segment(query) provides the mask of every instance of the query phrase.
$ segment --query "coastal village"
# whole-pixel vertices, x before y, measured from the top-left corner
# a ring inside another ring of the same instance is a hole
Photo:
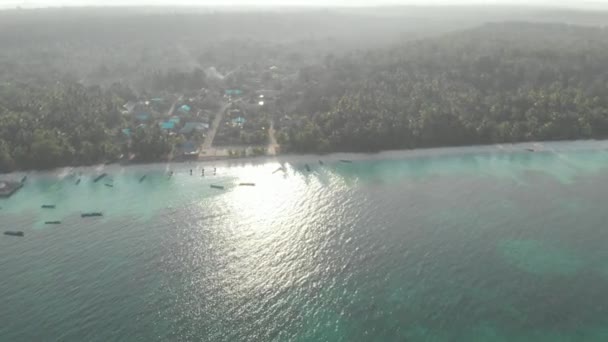
[[[149,96],[142,96],[136,100],[125,103],[122,108],[122,113],[127,119],[128,125],[122,129],[122,139],[129,143],[138,130],[157,126],[162,133],[172,137],[176,144],[166,160],[203,160],[280,154],[280,147],[275,136],[274,118],[283,119],[276,103],[282,93],[278,89],[298,76],[296,71],[282,73],[279,67],[273,65],[268,67],[254,68],[240,68],[231,72],[225,76],[212,67],[205,70],[207,83],[206,87],[181,93],[163,92]],[[132,161],[138,157],[130,154],[124,158]]]

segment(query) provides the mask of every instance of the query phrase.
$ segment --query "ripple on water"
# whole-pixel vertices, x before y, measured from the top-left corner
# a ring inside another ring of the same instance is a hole
[[[570,276],[574,275],[580,270],[583,265],[582,260],[568,251],[548,244],[544,242],[535,240],[504,240],[498,243],[499,251],[505,261],[523,271],[539,275],[555,275]]]
[[[272,174],[280,165],[274,161],[231,165],[218,169],[218,175],[202,177],[202,165],[170,165],[175,174],[168,178],[169,166],[108,167],[83,174],[78,186],[74,176],[31,175],[25,188],[9,200],[1,201],[0,227],[27,231],[25,239],[0,238],[0,320],[0,341],[38,340],[85,341],[349,341],[449,342],[492,341],[608,341],[607,324],[608,254],[600,252],[608,240],[603,224],[608,216],[603,209],[608,191],[605,152],[523,153],[492,152],[490,146],[480,153],[442,155],[429,151],[406,152],[393,156],[352,156],[353,164],[337,163],[343,157],[326,157],[322,167],[315,162],[312,172],[301,171],[309,160],[282,163],[288,172]],[[96,220],[80,219],[80,210],[102,210],[108,215]],[[109,173],[113,189],[91,180],[102,171]],[[40,220],[63,220],[60,226],[40,226]],[[55,210],[41,211],[40,204],[58,204]],[[209,184],[224,184],[224,191],[210,189]],[[255,182],[256,187],[237,187],[240,182]]]

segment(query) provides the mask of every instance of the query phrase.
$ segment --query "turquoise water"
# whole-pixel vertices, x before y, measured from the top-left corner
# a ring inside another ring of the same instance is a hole
[[[481,341],[608,341],[608,141],[537,144],[538,152],[528,153],[519,145],[423,150],[366,155],[337,155],[226,162],[71,169],[29,174],[25,187],[12,198],[0,200],[0,230],[23,230],[25,238],[0,236],[0,341]],[[103,211],[102,218],[80,218],[80,212]],[[91,180],[104,171],[110,175],[96,184]],[[60,220],[63,224],[49,227],[43,222]],[[56,204],[55,210],[41,209],[41,204]],[[22,173],[1,177],[21,180]],[[238,186],[246,181],[256,183],[255,187]],[[211,184],[225,186],[224,190],[210,189]],[[353,164],[340,163],[339,159],[353,159]]]

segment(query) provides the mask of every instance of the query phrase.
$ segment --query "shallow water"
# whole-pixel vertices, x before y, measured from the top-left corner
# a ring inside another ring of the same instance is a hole
[[[530,144],[395,152],[371,155],[308,156],[248,161],[56,170],[48,173],[30,173],[24,188],[10,199],[0,200],[0,230],[23,230],[25,238],[0,236],[0,341],[470,341],[608,341],[608,141],[538,144],[539,153],[524,152]],[[102,218],[80,218],[81,212],[102,211]],[[97,183],[92,180],[103,171],[110,175]],[[57,209],[40,209],[42,204],[55,204]],[[43,222],[61,220],[62,225],[50,226]],[[2,177],[21,180],[22,173]],[[224,191],[210,188],[211,184],[225,186]],[[245,182],[257,183],[254,187],[238,186]],[[339,159],[353,159],[353,164],[340,163]]]

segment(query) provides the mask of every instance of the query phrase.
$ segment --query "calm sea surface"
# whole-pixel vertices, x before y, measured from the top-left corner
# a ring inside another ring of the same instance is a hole
[[[368,155],[344,155],[288,157],[284,159],[58,170],[50,173],[30,173],[23,189],[12,198],[0,200],[0,230],[24,230],[25,238],[0,235],[0,342],[28,341],[227,341],[466,341],[608,341],[608,142],[537,143],[538,153],[524,151],[533,144],[408,151]],[[103,211],[101,218],[80,218],[81,212]],[[93,179],[104,171],[109,176],[95,184]],[[0,178],[20,179],[24,174],[11,174]],[[57,209],[40,209],[42,204],[55,204]],[[61,225],[44,225],[45,221],[62,221]],[[209,188],[211,184],[225,186],[223,190]]]

